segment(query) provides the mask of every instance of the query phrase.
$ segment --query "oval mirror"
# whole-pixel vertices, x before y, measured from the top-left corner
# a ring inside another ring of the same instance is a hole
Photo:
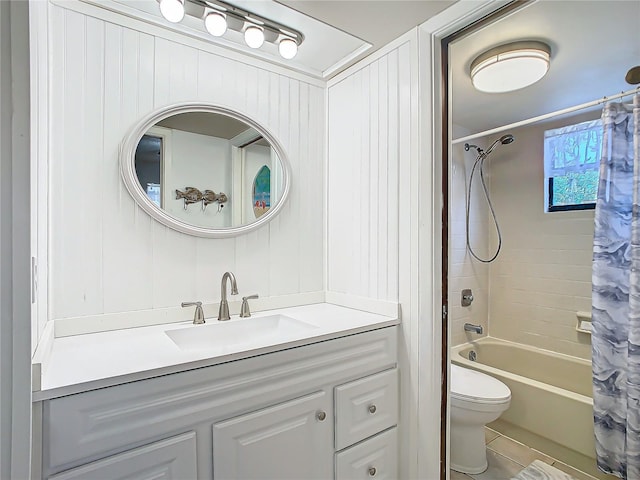
[[[268,222],[280,211],[288,195],[290,178],[290,168],[282,147],[268,131],[246,116],[223,107],[200,104],[180,104],[153,113],[138,124],[124,140],[120,154],[121,172],[126,187],[138,204],[155,219],[180,232],[203,237],[218,238],[231,236],[250,231]]]

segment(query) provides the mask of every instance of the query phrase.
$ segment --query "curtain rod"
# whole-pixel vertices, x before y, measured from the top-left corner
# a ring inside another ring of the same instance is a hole
[[[608,101],[632,95],[638,93],[640,94],[640,87],[623,92],[619,94],[608,96],[589,102],[531,118],[488,130],[452,140],[451,144],[453,145],[488,135],[497,133],[519,127],[524,126],[565,114],[573,112],[601,104]]]

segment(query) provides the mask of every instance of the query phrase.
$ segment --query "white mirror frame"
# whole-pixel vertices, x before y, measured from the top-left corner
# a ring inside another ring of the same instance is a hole
[[[209,104],[192,102],[176,104],[164,107],[151,113],[134,126],[124,139],[120,148],[120,170],[122,178],[127,189],[139,206],[153,218],[170,228],[183,233],[204,238],[227,238],[250,232],[266,224],[276,216],[282,209],[288,197],[290,188],[291,168],[284,150],[280,144],[271,133],[252,119],[236,111],[226,107]],[[135,153],[140,140],[150,127],[175,114],[198,112],[222,114],[244,122],[264,136],[276,153],[282,165],[282,175],[283,179],[282,194],[277,204],[255,221],[242,226],[220,228],[202,227],[186,223],[168,214],[151,201],[139,183],[135,168]]]

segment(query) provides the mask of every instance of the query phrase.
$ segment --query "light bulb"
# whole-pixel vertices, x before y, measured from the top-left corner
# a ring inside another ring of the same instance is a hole
[[[293,40],[289,38],[283,38],[279,43],[279,52],[281,56],[285,59],[291,59],[295,57],[297,53],[298,49],[297,43]]]
[[[251,48],[257,49],[261,47],[265,39],[263,29],[253,25],[246,28],[244,36],[246,44]]]
[[[215,12],[209,12],[206,16],[204,21],[205,27],[210,34],[217,37],[222,36],[226,32],[227,28],[227,24],[225,16],[223,14]]]
[[[175,23],[180,22],[183,18],[185,13],[184,4],[184,0],[160,0],[160,11],[164,18],[170,22]]]

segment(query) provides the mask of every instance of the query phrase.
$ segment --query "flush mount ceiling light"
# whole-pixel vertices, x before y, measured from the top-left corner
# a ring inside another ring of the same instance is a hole
[[[296,30],[220,0],[158,0],[162,16],[169,21],[175,23],[180,22],[185,15],[202,19],[207,32],[216,37],[223,37],[228,31],[237,32],[228,36],[227,40],[234,41],[239,38],[238,33],[243,34],[246,45],[254,49],[261,48],[265,42],[276,45],[282,58],[289,60],[295,57],[300,46],[304,40],[304,35]]]
[[[480,91],[490,93],[501,93],[520,89],[530,85],[541,79],[548,72],[550,61],[550,48],[547,44],[536,41],[521,41],[511,43],[493,48],[476,57],[471,64],[471,76],[474,87]]]

